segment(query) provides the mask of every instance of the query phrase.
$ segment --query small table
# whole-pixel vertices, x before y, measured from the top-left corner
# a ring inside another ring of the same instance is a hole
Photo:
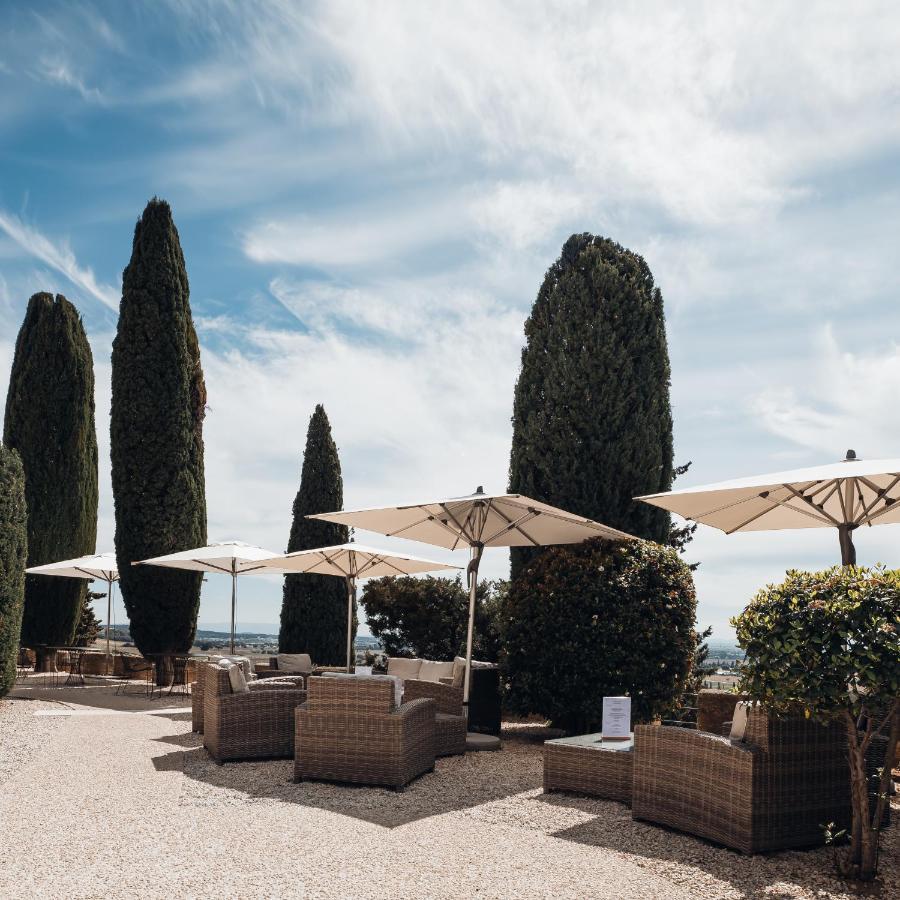
[[[68,653],[68,674],[62,686],[68,686],[71,684],[76,684],[85,685],[85,680],[82,671],[82,661],[85,654],[97,652],[89,648],[81,646],[55,646],[46,648],[58,652],[62,651]]]
[[[549,740],[544,743],[544,791],[562,790],[576,792],[627,803],[631,803],[634,741],[633,732],[628,740],[603,741],[601,734],[596,733],[568,738]]]

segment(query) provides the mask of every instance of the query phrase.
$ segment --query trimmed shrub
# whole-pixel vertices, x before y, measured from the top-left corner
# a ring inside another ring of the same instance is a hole
[[[131,259],[123,274],[123,292],[112,356],[111,457],[116,526],[115,539],[122,597],[129,617],[131,638],[142,653],[186,652],[193,643],[203,574],[149,566],[133,567],[131,562],[207,544],[207,530],[202,431],[206,402],[206,391],[200,361],[200,350],[191,315],[188,279],[178,234],[168,203],[155,199],[148,204],[135,229]]]
[[[346,665],[347,588],[345,580],[336,576],[312,574],[285,575],[279,637],[279,650],[284,653],[306,652],[319,665]],[[291,552],[347,543],[349,530],[343,525],[305,518],[307,515],[341,510],[343,505],[343,488],[339,455],[324,407],[319,403],[310,419],[302,467],[300,485],[293,504],[293,518],[287,552]],[[354,618],[353,635],[355,640],[356,623]]]
[[[25,492],[28,511],[28,566],[40,565],[95,552],[98,498],[98,457],[95,421],[93,356],[78,311],[64,296],[38,292],[30,298],[16,345],[6,404],[3,443],[19,452],[25,475]],[[21,641],[28,647],[71,644],[86,592],[86,580],[27,575]],[[38,648],[36,670],[55,669],[52,656]]]
[[[580,544],[548,548],[511,583],[503,612],[504,653],[502,659],[509,708],[523,714],[538,713],[571,731],[591,731],[601,722],[603,696],[630,695],[634,722],[646,722],[661,714],[682,692],[690,673],[696,645],[695,621],[696,601],[691,572],[675,550],[647,542],[608,542],[597,539]]]
[[[27,552],[25,483],[23,468],[18,453],[0,443],[0,697],[8,693],[16,679],[16,660],[19,647],[24,598],[25,569]]]
[[[740,689],[775,713],[797,714],[801,709],[807,716],[823,723],[840,722],[847,733],[853,816],[849,851],[835,857],[842,874],[868,880],[877,874],[879,833],[890,783],[890,764],[885,765],[876,784],[867,783],[865,756],[878,736],[887,737],[886,760],[893,760],[900,732],[900,572],[852,567],[837,567],[816,573],[789,571],[783,583],[768,586],[759,592],[741,615],[732,621],[746,658],[741,671]]]

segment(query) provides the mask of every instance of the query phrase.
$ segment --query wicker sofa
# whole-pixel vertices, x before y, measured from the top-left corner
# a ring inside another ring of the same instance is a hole
[[[635,740],[632,809],[633,818],[654,822],[705,838],[746,853],[822,845],[822,824],[832,822],[846,827],[850,816],[849,776],[846,755],[846,737],[841,727],[820,725],[803,718],[774,718],[757,706],[749,708],[743,740],[683,728],[652,725],[635,727]]]
[[[258,664],[255,668],[255,672],[260,679],[273,678],[280,678],[286,675],[292,676],[301,675],[307,676],[313,673],[315,667],[309,654],[279,654],[270,657],[268,663]]]
[[[388,786],[400,791],[416,777],[433,769],[435,764],[435,701],[422,698],[396,705],[394,684],[390,679],[359,677],[311,678],[308,683],[308,699],[295,713],[295,782],[310,779]]]
[[[203,671],[203,743],[213,759],[220,763],[231,760],[291,757],[294,749],[294,709],[307,699],[300,679],[249,681],[246,692],[234,694],[228,671],[217,665],[206,665]]]

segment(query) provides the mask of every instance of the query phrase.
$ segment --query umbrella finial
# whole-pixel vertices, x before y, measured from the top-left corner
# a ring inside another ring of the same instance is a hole
[[[481,495],[484,494],[483,486],[479,485],[474,493],[477,495]]]
[[[846,456],[844,461],[853,461],[857,460],[857,455],[854,449],[848,449],[846,452]]]

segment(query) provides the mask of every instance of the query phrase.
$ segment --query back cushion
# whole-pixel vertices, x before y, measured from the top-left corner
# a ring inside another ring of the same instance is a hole
[[[243,693],[247,693],[249,689],[242,665],[232,663],[228,669],[228,674],[232,692],[236,694]]]
[[[336,672],[325,672],[321,677],[330,678],[366,678],[376,680],[389,681],[393,685],[394,693],[394,702],[395,706],[401,705],[404,689],[404,680],[394,675],[356,673]]]
[[[427,660],[423,660],[418,675],[418,680],[436,683],[443,678],[452,678],[454,670],[454,662],[442,662]]]
[[[277,667],[279,671],[296,672],[308,674],[312,671],[313,667],[312,661],[310,655],[305,653],[285,654],[279,653],[277,657]]]
[[[422,663],[422,660],[417,658],[410,659],[404,658],[392,658],[388,658],[387,674],[396,676],[402,679],[418,679]]]
[[[730,734],[730,739],[736,741],[744,741],[748,718],[748,709],[749,703],[742,701],[736,704],[733,716]]]

